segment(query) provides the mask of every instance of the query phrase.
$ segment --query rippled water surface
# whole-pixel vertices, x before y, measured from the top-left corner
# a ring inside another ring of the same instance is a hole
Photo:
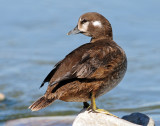
[[[159,120],[160,116],[160,13],[160,1],[156,0],[148,1],[150,0],[133,0],[135,1],[120,0],[106,1],[108,0],[92,1],[83,1],[69,0],[71,1],[51,0],[29,0],[25,1],[19,0],[0,0],[0,82],[0,93],[4,93],[6,97],[6,101],[0,102],[0,122],[18,118],[34,116],[63,115],[70,115],[75,114],[80,111],[82,107],[82,103],[77,103],[57,101],[49,107],[43,110],[36,112],[32,112],[27,109],[30,104],[45,92],[47,85],[40,90],[39,87],[44,78],[58,61],[64,58],[64,56],[77,47],[87,42],[91,39],[82,35],[68,36],[65,34],[75,26],[80,15],[86,12],[94,11],[103,14],[112,24],[114,39],[126,52],[128,59],[128,70],[123,80],[116,88],[105,95],[97,99],[97,104],[99,108],[104,108],[121,117],[121,116],[135,112],[141,112],[147,114],[157,121]]]

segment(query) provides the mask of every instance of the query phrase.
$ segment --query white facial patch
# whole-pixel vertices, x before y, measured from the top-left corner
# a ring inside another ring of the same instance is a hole
[[[102,27],[102,25],[100,21],[94,21],[92,22],[93,26],[98,27]]]
[[[78,26],[78,29],[83,32],[86,32],[88,29],[89,22],[85,22],[84,25],[83,23],[81,27]]]

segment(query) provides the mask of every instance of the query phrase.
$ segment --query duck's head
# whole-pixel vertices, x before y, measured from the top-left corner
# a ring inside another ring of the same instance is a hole
[[[103,38],[112,39],[110,40],[114,39],[112,37],[112,29],[111,25],[107,19],[105,17],[98,13],[94,12],[90,12],[86,13],[81,16],[80,17],[78,21],[78,23],[76,27],[72,30],[69,33],[68,31],[68,35],[72,34],[76,34],[81,33],[87,36],[89,36],[93,38],[91,39],[96,39]]]

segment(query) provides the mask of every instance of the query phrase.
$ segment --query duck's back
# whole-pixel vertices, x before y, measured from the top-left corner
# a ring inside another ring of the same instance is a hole
[[[113,41],[107,40],[103,39],[105,40],[100,40],[93,43],[88,43],[81,46],[73,51],[69,54],[58,64],[57,65],[56,71],[50,80],[50,84],[53,84],[54,82],[58,82],[70,79],[77,78],[85,78],[85,79],[93,77],[94,75],[92,75],[99,67],[103,67],[105,70],[106,71],[110,72],[116,68],[119,64],[123,63],[126,58],[124,51]],[[97,77],[95,76],[95,80]]]

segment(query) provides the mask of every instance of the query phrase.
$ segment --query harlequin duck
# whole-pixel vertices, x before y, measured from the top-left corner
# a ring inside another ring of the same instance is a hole
[[[49,82],[49,84],[46,93],[36,101],[29,107],[33,111],[37,111],[43,108],[48,106],[56,100],[60,100],[68,102],[84,102],[84,105],[87,101],[91,100],[91,104],[90,109],[96,112],[102,112],[98,109],[96,107],[95,99],[100,96],[106,93],[116,86],[122,79],[126,71],[127,67],[127,59],[125,53],[121,47],[116,44],[113,40],[111,24],[109,22],[105,17],[98,13],[94,12],[89,12],[84,14],[80,17],[78,21],[78,25],[72,30],[67,35],[81,33],[92,38],[90,42],[81,46],[74,50],[70,53],[62,60],[55,65],[55,67],[48,75],[44,80],[40,87],[44,86],[44,83]],[[113,115],[108,113],[106,114]]]

